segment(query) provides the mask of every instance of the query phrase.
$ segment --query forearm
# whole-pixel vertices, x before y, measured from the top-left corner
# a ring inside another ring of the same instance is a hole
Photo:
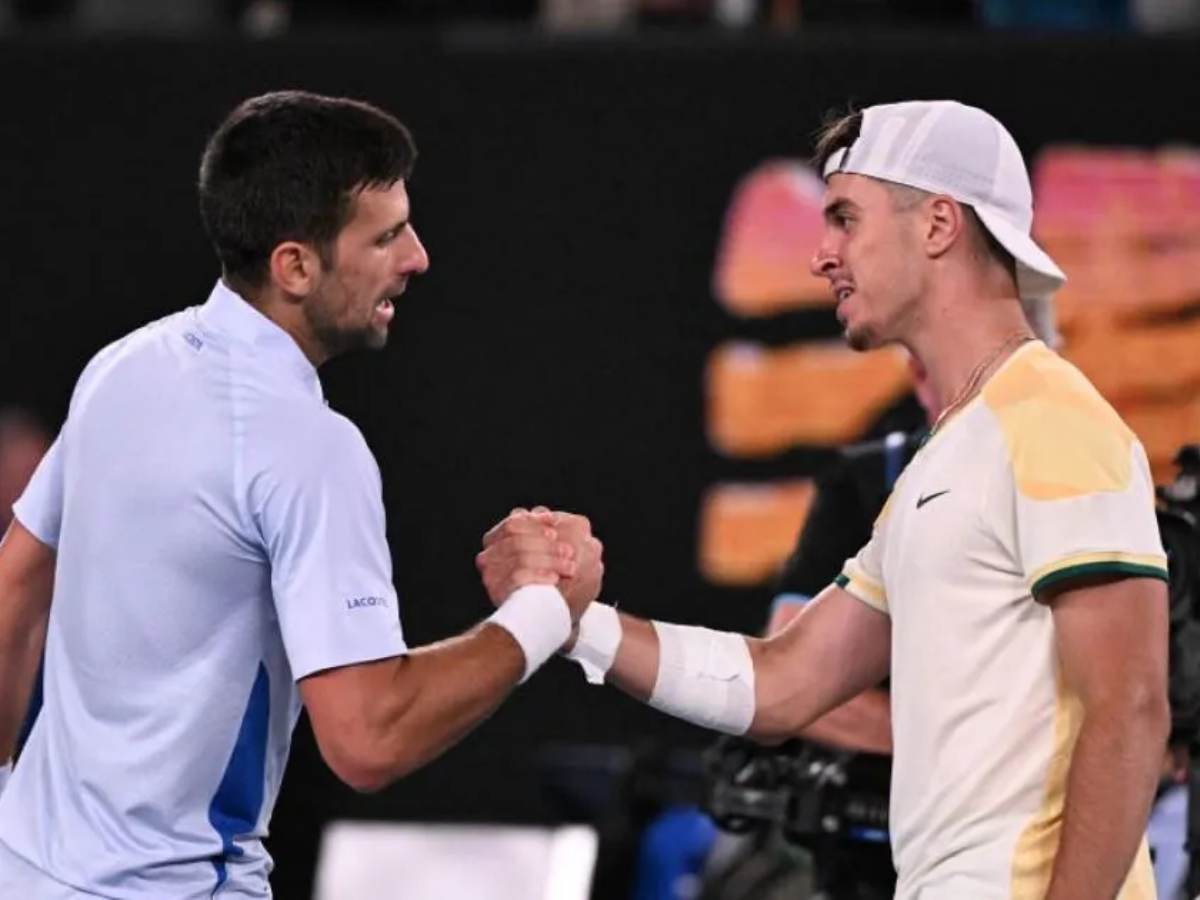
[[[486,718],[518,683],[524,671],[525,657],[513,637],[498,625],[483,623],[466,634],[412,650],[406,655],[317,674],[300,683],[307,707],[321,711],[320,728],[314,722],[314,731],[326,762],[343,780],[359,791],[375,791],[413,771],[450,747]]]
[[[813,725],[815,719],[830,707],[826,702],[825,679],[804,665],[802,651],[780,641],[763,640],[736,635],[736,639],[744,642],[748,658],[741,682],[746,686],[744,720],[737,728],[717,726],[720,730],[743,734],[768,744],[796,736]],[[728,690],[731,685],[717,673],[704,671],[678,672],[676,677],[707,680],[689,691],[689,702],[664,705],[659,698],[665,692],[660,673],[663,653],[654,623],[620,613],[621,640],[605,680],[637,699],[704,727],[713,727],[712,718],[725,720],[724,712],[730,701]],[[709,662],[713,655],[702,651],[693,655],[693,660]],[[696,640],[708,629],[695,628]]]
[[[819,716],[880,681],[887,669],[890,627],[886,618],[838,589],[831,589],[783,631],[764,640],[697,627],[643,621],[595,603],[580,621],[580,638],[569,655],[581,662],[592,681],[607,680],[637,699],[699,725],[768,742],[794,737]]]
[[[1086,715],[1075,746],[1068,776],[1061,837],[1046,900],[1092,900],[1115,897],[1127,875],[1144,834],[1158,778],[1167,730],[1167,713],[1160,707],[1143,707],[1133,715],[1124,710],[1093,710]]]
[[[402,776],[426,763],[454,745],[491,714],[517,685],[524,671],[525,661],[519,646],[509,633],[497,625],[484,623],[467,634],[420,648],[398,660],[393,673],[392,696],[399,701],[391,705],[390,714],[380,722],[380,744],[390,748],[389,756],[396,761],[389,780]]]
[[[754,717],[754,669],[748,639],[741,634],[655,621],[650,622],[616,612],[611,606],[592,604],[580,620],[579,638],[567,655],[579,662],[592,683],[605,680],[660,711],[703,727],[731,734],[745,734]]]
[[[622,612],[618,614],[621,626],[621,637],[612,667],[608,672],[605,680],[641,702],[648,702],[652,695],[659,667],[659,643],[657,634],[651,622]]]

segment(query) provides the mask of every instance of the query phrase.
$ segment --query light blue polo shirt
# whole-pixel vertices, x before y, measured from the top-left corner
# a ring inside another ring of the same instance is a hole
[[[46,648],[44,705],[0,804],[0,894],[18,884],[23,900],[75,895],[129,898],[267,897],[271,860],[262,846],[300,708],[296,680],[323,669],[393,656],[405,651],[392,577],[378,467],[357,427],[325,405],[316,371],[290,336],[219,282],[206,303],[145,326],[103,350],[89,363],[75,388],[66,424],[14,510],[23,526],[58,553]]]

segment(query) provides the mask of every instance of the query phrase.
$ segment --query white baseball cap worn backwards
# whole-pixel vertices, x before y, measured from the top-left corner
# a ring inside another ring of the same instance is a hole
[[[1066,282],[1065,274],[1031,237],[1033,214],[1031,185],[1022,155],[1013,137],[998,120],[983,110],[952,101],[912,101],[867,107],[863,112],[860,135],[850,147],[839,149],[830,156],[824,168],[824,179],[840,172],[863,175],[951,197],[972,207],[992,236],[1016,259],[1018,293],[1026,300],[1046,299]]]

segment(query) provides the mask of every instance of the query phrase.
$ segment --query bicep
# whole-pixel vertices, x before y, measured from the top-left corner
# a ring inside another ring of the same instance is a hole
[[[871,686],[878,684],[888,673],[890,661],[891,627],[889,616],[837,586],[829,586],[780,632],[766,639],[749,641],[755,672],[757,711],[754,730],[790,733]]]
[[[405,650],[392,575],[378,471],[360,435],[347,424],[319,423],[306,446],[289,453],[277,452],[259,464],[260,470],[250,484],[250,503],[271,572],[273,598],[292,672],[299,678],[318,671],[396,655]]]
[[[1159,579],[1132,577],[1077,583],[1038,599],[1050,604],[1054,623],[1056,647],[1063,674],[1068,684],[1086,706],[1126,700],[1165,699],[1167,673],[1168,609],[1166,584]]]

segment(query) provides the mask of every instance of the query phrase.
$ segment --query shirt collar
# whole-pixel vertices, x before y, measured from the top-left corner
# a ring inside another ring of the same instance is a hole
[[[204,305],[200,309],[199,314],[202,322],[206,327],[232,338],[250,348],[255,356],[266,361],[275,369],[293,378],[314,393],[320,399],[324,398],[318,373],[291,335],[228,287],[222,280],[218,280]]]

